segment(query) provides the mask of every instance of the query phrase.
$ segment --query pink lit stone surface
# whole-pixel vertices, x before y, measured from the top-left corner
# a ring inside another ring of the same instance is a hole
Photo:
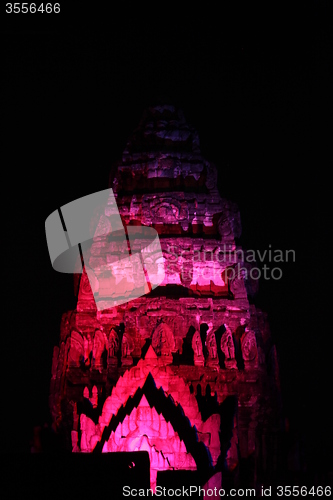
[[[196,470],[205,484],[221,485],[222,468],[237,482],[240,460],[253,458],[257,470],[276,466],[269,460],[277,446],[280,405],[279,378],[276,351],[272,343],[266,315],[249,302],[246,281],[242,273],[234,272],[228,279],[227,270],[242,264],[241,253],[234,254],[241,231],[240,216],[234,203],[222,198],[216,188],[217,169],[201,156],[197,134],[186,122],[182,114],[171,106],[148,108],[127,145],[113,179],[112,188],[122,224],[127,228],[132,255],[141,257],[120,258],[122,252],[128,251],[127,240],[122,248],[107,238],[116,206],[107,203],[95,222],[94,239],[86,254],[84,272],[75,277],[77,283],[77,308],[64,314],[61,322],[59,346],[54,347],[49,401],[56,431],[64,435],[69,449],[77,453],[147,450],[149,455],[151,487],[155,489],[157,470]],[[228,428],[221,415],[230,398],[236,398],[236,407]],[[141,226],[152,228],[159,237],[161,254],[153,241],[145,241]],[[114,304],[112,294],[116,286],[125,300]],[[84,410],[88,406],[95,411],[94,415]],[[154,286],[163,273],[160,286]],[[131,295],[141,287],[140,295]],[[185,425],[187,434],[180,435]],[[201,456],[208,457],[203,465]],[[110,430],[107,440],[104,432]]]

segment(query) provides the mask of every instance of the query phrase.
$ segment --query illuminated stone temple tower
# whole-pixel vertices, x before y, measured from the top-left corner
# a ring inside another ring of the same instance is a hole
[[[201,484],[227,485],[254,485],[268,477],[277,467],[277,450],[280,420],[280,395],[277,358],[265,314],[249,304],[248,295],[254,286],[247,277],[243,254],[237,242],[241,232],[240,218],[236,205],[221,197],[217,189],[217,169],[200,155],[198,135],[185,121],[183,115],[172,106],[156,106],[147,110],[130,140],[110,180],[124,227],[147,226],[154,228],[159,236],[163,257],[156,265],[164,266],[164,279],[160,286],[139,297],[111,308],[98,310],[87,274],[75,275],[76,309],[64,314],[61,321],[60,344],[54,349],[49,403],[55,429],[64,437],[67,448],[75,452],[147,451],[150,459],[150,483],[155,487],[159,471],[193,470]],[[111,266],[118,258],[110,242],[97,230],[108,225],[108,206],[96,222],[96,232],[87,267]],[[128,270],[119,266],[114,286],[126,297],[132,286]],[[96,289],[99,299],[103,298],[103,284],[101,279]]]

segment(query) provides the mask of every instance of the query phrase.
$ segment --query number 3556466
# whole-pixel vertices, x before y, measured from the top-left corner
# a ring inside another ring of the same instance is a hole
[[[6,3],[6,13],[60,13],[60,3],[48,3],[44,4],[44,3],[39,4],[33,3]]]

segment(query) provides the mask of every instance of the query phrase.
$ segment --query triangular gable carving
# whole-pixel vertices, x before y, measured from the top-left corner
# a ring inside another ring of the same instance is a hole
[[[125,451],[148,451],[150,460],[150,475],[151,487],[154,491],[156,485],[157,470],[171,470],[175,468],[179,469],[196,470],[196,464],[191,454],[187,452],[184,442],[180,439],[178,434],[164,418],[163,415],[157,413],[156,409],[150,407],[144,394],[138,406],[132,410],[131,414],[126,416],[123,422],[119,423],[115,431],[111,432],[109,439],[104,444],[102,452]]]
[[[182,378],[177,376],[169,366],[165,366],[163,360],[157,357],[151,345],[146,354],[145,358],[140,360],[136,366],[126,371],[122,377],[119,377],[117,384],[113,389],[111,396],[106,399],[99,422],[102,427],[108,425],[111,419],[112,415],[116,414],[119,408],[124,405],[129,397],[133,396],[138,388],[142,388],[149,373],[151,374],[155,382],[157,389],[161,387],[167,396],[170,395],[173,399],[176,405],[180,404],[185,414],[189,419],[192,425],[194,425],[198,428],[202,423],[202,419],[195,396],[192,394]]]
[[[207,421],[203,422],[195,396],[190,391],[188,386],[181,377],[176,376],[171,367],[164,364],[150,346],[147,352],[145,359],[141,359],[137,365],[128,370],[119,379],[110,396],[105,401],[97,426],[87,416],[83,419],[88,432],[82,432],[85,451],[92,451],[98,442],[100,451],[106,452],[113,451],[131,451],[147,449],[150,454],[152,473],[152,485],[156,479],[157,470],[166,470],[171,467],[177,469],[192,469],[198,466],[198,460],[209,465],[210,459],[212,467],[216,465],[220,452],[220,442],[219,438],[220,424],[220,415],[214,414]],[[162,397],[170,403],[175,412],[180,411],[187,423],[187,428],[192,437],[187,439],[187,446],[182,440],[169,421],[151,405],[142,391],[148,384],[157,392],[161,391]],[[202,452],[206,448],[210,457],[205,461]],[[134,402],[141,390],[141,396],[133,408]],[[147,440],[142,440],[142,436],[146,436]],[[199,445],[204,447],[199,452]],[[170,437],[166,441],[165,436]]]

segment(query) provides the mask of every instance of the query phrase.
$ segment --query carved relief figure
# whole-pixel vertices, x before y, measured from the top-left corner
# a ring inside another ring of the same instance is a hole
[[[241,341],[242,353],[244,361],[251,362],[255,361],[257,357],[257,348],[256,339],[254,331],[250,330],[247,327]]]
[[[157,354],[163,356],[169,356],[170,358],[172,352],[174,352],[175,348],[175,342],[172,330],[168,325],[164,323],[160,323],[155,330],[153,334],[152,341],[152,346]]]
[[[194,352],[194,355],[199,357],[203,355],[202,343],[200,335],[198,331],[195,331],[195,332],[192,339],[192,348]]]
[[[122,346],[121,344],[122,350],[122,357],[126,358],[129,354],[129,345],[128,340],[126,335],[124,333],[122,340]]]
[[[225,331],[221,338],[221,349],[225,356],[225,359],[235,359],[235,351],[233,339],[231,331],[227,326]]]
[[[183,199],[181,202],[175,198],[165,198],[157,197],[153,199],[147,197],[147,201],[149,204],[149,208],[150,216],[155,220],[161,219],[165,222],[174,222],[183,220],[188,218],[188,208],[186,203]]]
[[[223,334],[221,338],[221,351],[224,353],[225,357],[224,363],[226,369],[237,369],[237,363],[235,357],[235,350],[233,336],[231,331],[229,327],[225,326],[226,330]]]
[[[108,353],[109,357],[115,357],[119,349],[119,340],[117,332],[112,328],[109,335],[108,346]]]
[[[132,338],[126,333],[124,333],[122,337],[121,346],[121,357],[122,365],[129,365],[133,363],[133,359],[132,359],[131,355],[130,355],[134,348],[134,344]]]
[[[206,343],[209,355],[210,358],[215,359],[217,358],[217,347],[215,334],[216,333],[212,332],[207,336],[207,340]]]
[[[194,354],[194,365],[199,366],[203,366],[204,364],[204,359],[202,341],[200,335],[200,333],[196,330],[192,338],[192,347]]]
[[[207,331],[205,344],[208,352],[208,356],[206,360],[206,362],[207,366],[211,366],[216,367],[219,365],[218,353],[215,333],[213,330],[213,323],[209,321],[208,325],[208,329]]]

